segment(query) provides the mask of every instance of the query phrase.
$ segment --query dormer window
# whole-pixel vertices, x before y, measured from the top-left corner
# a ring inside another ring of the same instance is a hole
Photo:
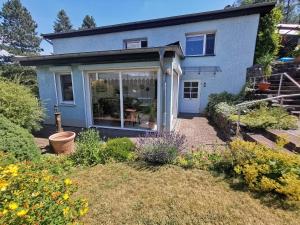
[[[127,49],[145,48],[148,47],[148,43],[147,39],[143,38],[144,39],[136,39],[124,40],[124,48]]]

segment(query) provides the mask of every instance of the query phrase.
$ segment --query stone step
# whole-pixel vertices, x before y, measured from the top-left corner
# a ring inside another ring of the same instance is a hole
[[[288,141],[288,142],[284,147],[290,151],[295,152],[300,152],[300,135],[294,133],[299,132],[300,134],[300,131],[279,130],[269,129],[270,130],[266,130],[263,135],[267,138],[275,143],[276,142],[278,138],[283,137],[287,139]]]
[[[300,118],[300,111],[293,110],[290,112],[293,116],[294,115]]]
[[[269,139],[265,137],[261,134],[251,133],[245,133],[244,138],[245,140],[258,143],[259,144],[261,144],[265,146],[273,149],[277,148],[276,143],[275,143]]]
[[[299,111],[298,110],[300,111],[300,105],[287,105],[285,104],[281,105],[280,103],[273,101],[273,102],[272,106],[283,107],[283,108],[295,111]]]

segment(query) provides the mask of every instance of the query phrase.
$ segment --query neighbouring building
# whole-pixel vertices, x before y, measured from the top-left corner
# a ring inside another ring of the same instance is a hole
[[[18,58],[21,64],[27,66],[36,66],[38,77],[40,98],[46,109],[47,115],[46,124],[54,124],[54,109],[57,105],[62,114],[63,125],[67,126],[88,127],[101,127],[118,129],[141,130],[172,130],[176,124],[177,114],[182,113],[204,113],[208,100],[208,96],[213,93],[227,92],[238,93],[246,82],[246,69],[253,65],[255,46],[260,17],[270,12],[274,6],[274,2],[240,7],[165,18],[99,27],[91,29],[57,33],[44,34],[43,37],[53,44],[53,55]]]

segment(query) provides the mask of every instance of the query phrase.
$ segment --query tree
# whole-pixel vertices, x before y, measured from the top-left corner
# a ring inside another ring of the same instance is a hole
[[[29,55],[38,53],[42,50],[39,46],[42,39],[38,37],[36,32],[37,26],[36,22],[32,18],[30,12],[21,4],[20,0],[10,0],[5,2],[0,13],[1,22],[0,26],[1,44],[1,48],[5,49],[11,53],[21,55]]]
[[[53,25],[54,31],[55,33],[64,32],[66,32],[72,30],[72,25],[69,18],[64,10],[63,9],[58,12],[56,21],[54,23],[54,27]]]
[[[84,18],[80,29],[86,29],[95,28],[96,26],[95,20],[94,20],[93,16],[86,15]]]
[[[292,23],[299,24],[300,22],[300,16],[299,12],[300,4],[299,0],[278,0],[277,2],[279,7],[281,7],[283,15],[283,23]],[[236,6],[241,6],[250,4],[254,4],[268,2],[274,2],[274,0],[238,0],[233,4]]]
[[[256,62],[260,62],[260,58],[267,56],[265,55],[271,55],[274,59],[277,55],[280,47],[281,37],[279,33],[277,31],[277,27],[278,23],[282,20],[282,12],[280,8],[276,7],[271,12],[260,19],[260,22],[258,32],[256,47],[255,52],[255,58]]]

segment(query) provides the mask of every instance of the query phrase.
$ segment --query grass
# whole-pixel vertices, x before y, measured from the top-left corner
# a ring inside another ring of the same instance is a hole
[[[206,224],[228,224],[232,225],[236,224],[249,225],[254,224],[258,225],[263,224],[281,225],[288,224],[300,224],[300,213],[296,211],[289,211],[278,208],[271,208],[261,203],[259,199],[255,199],[247,192],[233,190],[229,185],[220,178],[214,177],[208,171],[194,170],[185,170],[177,166],[148,167],[142,164],[130,164],[121,163],[115,164],[100,165],[82,170],[78,171],[74,174],[74,178],[79,184],[78,195],[86,197],[90,204],[90,211],[83,220],[87,224],[117,225],[121,224],[140,225],[156,225],[161,224],[166,225],[193,224],[197,225]]]

